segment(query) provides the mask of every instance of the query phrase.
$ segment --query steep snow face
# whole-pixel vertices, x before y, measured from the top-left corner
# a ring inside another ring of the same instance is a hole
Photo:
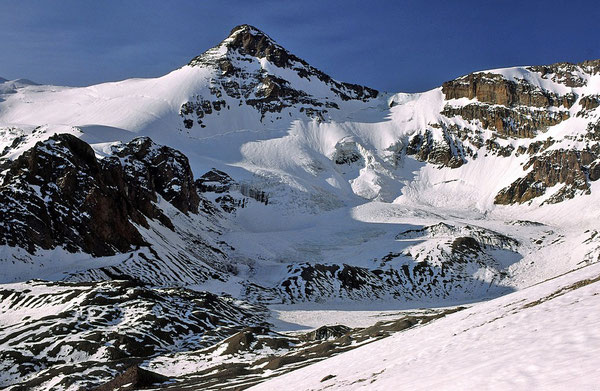
[[[47,86],[25,86],[16,90],[13,94],[6,96],[1,109],[1,122],[8,124],[22,124],[41,125],[48,124],[91,125],[98,124],[115,127],[134,132],[167,124],[175,119],[180,106],[189,96],[205,87],[211,73],[208,69],[184,67],[157,79],[133,79],[79,88]]]
[[[600,317],[596,309],[600,304],[600,266],[593,265],[527,289],[484,303],[478,304],[434,322],[399,333],[382,340],[265,382],[250,389],[255,390],[276,390],[292,386],[297,390],[338,389],[348,390],[359,389],[386,390],[402,388],[418,390],[445,389],[513,389],[520,390],[541,389],[556,390],[573,387],[579,389],[594,389],[600,381],[600,375],[596,369],[597,354],[600,349]]]

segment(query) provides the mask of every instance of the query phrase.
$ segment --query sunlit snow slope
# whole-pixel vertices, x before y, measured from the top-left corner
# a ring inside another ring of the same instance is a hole
[[[600,318],[597,309],[600,304],[600,267],[594,265],[486,303],[482,303],[439,320],[407,331],[279,377],[256,386],[251,390],[278,390],[291,387],[295,390],[351,390],[355,389],[386,390],[402,389],[421,390],[442,389],[446,390],[491,389],[529,390],[534,389],[555,390],[570,389],[593,390],[600,384],[600,374],[597,370],[597,358],[600,353]]]

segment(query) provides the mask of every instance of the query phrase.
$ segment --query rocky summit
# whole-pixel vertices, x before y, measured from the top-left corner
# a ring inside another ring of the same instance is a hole
[[[354,100],[365,101],[377,97],[379,91],[358,85],[338,82],[286,50],[257,28],[247,25],[242,25],[233,29],[228,37],[217,46],[191,60],[189,65],[193,67],[209,67],[217,70],[220,74],[211,81],[210,95],[182,105],[180,112],[184,120],[184,126],[189,129],[196,123],[202,127],[206,126],[203,121],[204,116],[223,109],[230,110],[232,105],[237,106],[247,105],[254,108],[260,112],[262,121],[266,119],[267,114],[279,114],[286,108],[296,108],[309,118],[323,119],[330,110],[340,110],[338,100],[345,101]],[[303,79],[325,89],[316,94],[310,90],[296,88],[298,79]],[[268,67],[262,65],[266,61],[278,69],[292,71],[287,75],[270,71]]]
[[[335,79],[298,57],[257,28],[241,24],[221,42],[165,76],[80,87],[46,86],[23,80],[0,80],[0,388],[11,390],[246,389],[284,389],[286,384],[303,384],[302,389],[351,388],[397,375],[373,358],[389,350],[386,359],[398,368],[411,367],[415,352],[434,352],[417,357],[431,372],[465,359],[474,367],[482,364],[460,349],[467,345],[508,358],[503,366],[522,364],[512,337],[530,328],[544,336],[544,349],[561,345],[555,335],[597,347],[597,319],[564,315],[565,301],[576,315],[597,307],[600,247],[600,60],[486,70],[470,73],[422,93],[385,92]],[[483,345],[489,340],[505,341],[497,346]],[[576,332],[567,322],[585,325]],[[542,356],[551,360],[558,355],[549,351]],[[558,363],[545,376],[557,374]]]

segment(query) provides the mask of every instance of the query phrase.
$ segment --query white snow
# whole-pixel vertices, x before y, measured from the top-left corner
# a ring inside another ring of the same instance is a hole
[[[597,368],[600,351],[600,316],[597,310],[600,305],[600,265],[593,265],[549,281],[464,310],[437,321],[420,326],[298,370],[255,386],[251,390],[281,390],[293,385],[294,390],[353,389],[388,390],[402,389],[421,390],[441,389],[446,390],[491,389],[530,390],[534,389],[555,390],[571,389],[588,390],[596,389],[600,383],[600,373]],[[335,377],[322,381],[330,375]]]

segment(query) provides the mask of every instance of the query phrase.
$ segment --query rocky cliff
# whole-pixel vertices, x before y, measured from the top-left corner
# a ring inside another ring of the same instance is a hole
[[[441,120],[418,132],[409,141],[406,152],[419,160],[451,168],[461,167],[466,161],[492,155],[513,159],[526,155],[528,160],[522,164],[524,175],[499,192],[495,198],[495,204],[525,203],[547,194],[547,189],[562,185],[542,202],[555,203],[572,198],[578,194],[590,194],[590,183],[598,179],[597,167],[600,163],[598,139],[596,135],[597,109],[600,103],[589,82],[598,72],[598,61],[587,61],[579,64],[559,63],[551,65],[473,73],[444,83],[441,88],[445,100],[441,112]],[[575,128],[573,134],[547,132],[558,125]],[[584,124],[576,118],[586,119]]]
[[[147,219],[154,219],[172,230],[174,225],[156,205],[157,197],[161,196],[184,213],[198,213],[199,197],[195,190],[192,174],[186,157],[171,148],[158,146],[147,138],[141,138],[114,148],[114,154],[99,161],[88,144],[69,134],[59,134],[37,144],[14,161],[6,163],[7,169],[0,186],[0,201],[5,219],[0,228],[2,235],[0,243],[26,248],[33,254],[37,248],[49,249],[61,246],[71,252],[82,251],[98,256],[112,255],[118,252],[125,252],[146,244],[135,225],[148,227]]]

